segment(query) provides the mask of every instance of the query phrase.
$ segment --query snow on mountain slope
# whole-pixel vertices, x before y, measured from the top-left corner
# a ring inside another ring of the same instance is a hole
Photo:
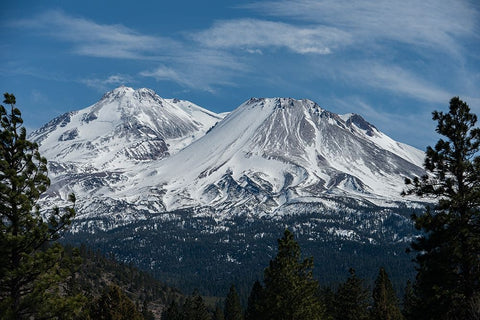
[[[154,168],[141,174],[135,179],[134,188],[146,192],[153,185],[161,186],[163,203],[167,210],[200,205],[220,207],[224,209],[246,205],[250,208],[272,212],[287,203],[305,198],[321,201],[323,197],[335,194],[366,198],[375,201],[402,201],[400,195],[405,177],[422,174],[423,152],[396,142],[379,131],[356,114],[342,117],[325,110],[312,101],[281,98],[267,99],[251,99],[232,112],[206,135],[170,158],[155,164]]]
[[[77,196],[78,219],[88,226],[108,229],[138,219],[146,219],[152,214],[190,207],[197,214],[210,214],[214,212],[217,219],[238,214],[257,216],[290,214],[296,208],[295,203],[319,203],[328,208],[338,199],[353,199],[358,203],[371,203],[395,206],[397,202],[406,203],[400,196],[404,178],[422,174],[423,152],[395,141],[379,131],[358,115],[352,114],[340,116],[325,110],[312,101],[286,98],[252,98],[227,115],[219,115],[188,102],[175,99],[162,99],[151,90],[120,87],[106,94],[99,102],[85,109],[60,116],[32,134],[31,139],[39,143],[41,152],[48,160],[52,183],[43,200],[47,206],[56,204],[73,191]]]
[[[77,205],[81,216],[96,217],[109,214],[113,210],[121,211],[118,218],[122,224],[130,218],[139,216],[139,212],[146,212],[164,210],[162,206],[156,203],[146,204],[147,211],[141,209],[139,203],[132,204],[115,195],[130,183],[130,176],[142,171],[149,162],[161,160],[180,150],[202,136],[223,117],[200,107],[190,102],[173,99],[163,99],[149,89],[134,89],[126,87],[120,87],[105,94],[100,101],[87,108],[67,113],[54,119],[30,135],[30,139],[39,143],[41,154],[48,159],[49,175],[52,183],[44,198],[46,206],[56,205],[64,199],[69,192],[75,192],[80,200]]]
[[[381,132],[375,127],[366,121],[359,115],[350,113],[345,115],[339,115],[351,129],[363,134],[365,137],[380,147],[389,151],[413,163],[422,165],[424,160],[424,152],[413,147],[396,141]]]
[[[162,99],[151,90],[147,89],[136,90],[126,87],[120,87],[105,94],[99,102],[85,109],[65,114],[53,120],[40,129],[32,133],[31,139],[39,143],[42,154],[52,161],[64,163],[73,163],[100,169],[117,168],[135,164],[139,161],[161,159],[176,152],[200,137],[217,122],[221,120],[221,116],[186,101]]]

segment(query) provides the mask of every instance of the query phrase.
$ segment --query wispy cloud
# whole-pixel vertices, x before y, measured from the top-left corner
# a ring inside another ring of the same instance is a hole
[[[365,63],[361,65],[339,69],[339,71],[351,81],[357,83],[361,86],[369,86],[375,89],[386,89],[399,95],[405,96],[426,102],[441,103],[449,100],[452,95],[447,91],[421,78],[415,74],[399,66],[393,65],[386,65],[375,62],[373,63]]]
[[[135,82],[131,76],[127,75],[118,74],[114,74],[106,78],[93,78],[83,79],[79,81],[89,87],[90,87],[95,89],[100,92],[104,92],[108,90],[112,89],[112,86],[125,85],[130,84]]]
[[[210,28],[201,32],[191,35],[196,41],[208,47],[224,49],[243,49],[248,52],[268,48],[286,48],[294,52],[302,54],[312,53],[315,54],[330,54],[334,48],[352,42],[351,35],[335,27],[321,26],[296,26],[281,22],[277,22],[254,19],[237,19],[235,20],[221,21],[217,22]]]
[[[90,20],[71,16],[61,11],[48,11],[29,19],[12,21],[10,25],[19,28],[28,28],[44,34],[72,44],[74,53],[87,56],[111,58],[144,59],[152,59],[159,58],[160,53],[164,56],[169,56],[179,49],[180,43],[168,38],[144,35],[122,25],[106,25],[98,24]]]
[[[122,25],[112,25],[100,24],[90,20],[69,15],[62,11],[47,11],[32,18],[12,21],[8,24],[12,27],[26,29],[32,32],[70,44],[72,52],[81,56],[148,61],[153,66],[146,70],[139,72],[134,76],[152,77],[159,81],[172,81],[190,89],[196,89],[210,92],[214,92],[213,86],[220,85],[232,85],[232,77],[241,70],[245,72],[249,69],[236,57],[230,53],[198,46],[189,39],[180,38],[176,40],[168,37],[153,36],[139,33]],[[81,79],[80,82],[99,91],[110,89],[112,85],[125,84],[134,82],[133,76],[116,74],[105,77],[93,77]]]
[[[172,81],[186,88],[204,91],[212,93],[216,92],[216,87],[221,86],[235,86],[234,79],[239,76],[249,72],[250,68],[234,56],[228,53],[205,49],[198,49],[196,50],[189,50],[174,59],[169,60],[169,65],[161,64],[154,68],[140,72],[139,75],[145,77],[151,77],[159,81]]]
[[[407,0],[403,1],[391,0],[378,1],[372,0],[360,0],[356,1],[342,0],[282,0],[278,1],[264,1],[242,6],[276,17],[286,17],[332,27],[352,35],[356,41],[366,41],[391,40],[413,45],[433,47],[448,51],[456,50],[457,38],[464,36],[475,36],[478,40],[479,28],[479,20],[478,11],[473,9],[471,2],[464,0]]]
[[[140,75],[146,77],[151,77],[159,81],[172,81],[184,86],[191,88],[195,85],[190,81],[188,76],[180,73],[172,68],[161,65],[151,71],[144,71],[140,72]],[[210,91],[212,89],[207,86],[206,91]]]

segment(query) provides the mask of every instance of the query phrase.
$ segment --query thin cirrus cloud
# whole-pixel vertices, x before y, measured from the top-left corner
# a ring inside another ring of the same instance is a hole
[[[368,63],[361,66],[353,68],[346,68],[341,70],[346,77],[350,78],[353,82],[377,88],[386,89],[392,92],[421,100],[426,102],[439,103],[447,101],[452,95],[445,90],[440,88],[433,84],[423,80],[411,72],[399,66],[379,64],[380,63]]]
[[[351,34],[356,41],[377,41],[386,39],[423,47],[436,48],[453,52],[458,42],[459,37],[478,37],[479,25],[479,18],[478,11],[473,8],[471,2],[464,0],[407,0],[403,1],[391,0],[378,1],[374,0],[360,0],[356,1],[342,0],[283,0],[279,1],[263,1],[241,6],[272,16],[290,18],[330,26]]]
[[[207,47],[221,49],[235,49],[239,48],[251,53],[260,53],[263,48],[286,48],[296,53],[303,54],[330,54],[334,48],[351,43],[351,36],[347,33],[337,28],[325,26],[295,26],[287,23],[270,21],[255,19],[237,19],[233,20],[218,21],[209,29],[193,34],[192,38],[202,45]]]
[[[192,52],[189,51],[169,61],[171,65],[160,65],[153,69],[140,72],[139,75],[143,77],[151,77],[158,81],[171,81],[176,83],[183,87],[214,93],[217,86],[235,86],[234,79],[240,74],[248,73],[251,70],[249,66],[239,61],[232,54],[205,49],[199,49]]]
[[[131,76],[128,75],[116,74],[108,76],[107,78],[92,78],[84,79],[80,80],[80,82],[100,92],[104,92],[113,85],[124,85],[135,82]]]
[[[99,24],[83,18],[73,17],[61,11],[48,11],[29,19],[25,19],[11,22],[10,25],[19,28],[29,28],[41,33],[49,37],[55,38],[72,44],[74,53],[86,56],[113,58],[140,59],[159,59],[158,52],[162,52],[164,56],[173,55],[178,50],[181,45],[177,42],[168,38],[145,35],[139,33],[122,25],[111,25]]]
[[[71,16],[59,10],[43,12],[32,18],[9,22],[11,27],[33,30],[35,33],[71,44],[72,52],[82,56],[105,58],[140,60],[148,60],[158,65],[137,73],[137,76],[154,78],[158,81],[172,81],[182,86],[203,91],[214,92],[213,87],[217,85],[233,85],[232,78],[239,73],[248,72],[249,68],[232,54],[222,51],[192,45],[190,41],[183,39],[174,40],[173,38],[144,35],[122,25],[112,25],[100,24],[90,20]],[[106,77],[94,77],[81,79],[80,82],[90,87],[105,90],[113,85],[136,82],[132,76],[118,74]]]
[[[150,71],[144,71],[140,72],[140,76],[147,77],[151,77],[159,81],[172,81],[177,83],[183,86],[189,87],[193,87],[195,85],[191,81],[187,80],[190,78],[172,68],[162,65]],[[205,90],[209,91],[210,89],[208,86]]]

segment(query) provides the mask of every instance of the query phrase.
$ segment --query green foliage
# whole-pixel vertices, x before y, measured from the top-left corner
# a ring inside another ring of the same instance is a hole
[[[270,261],[269,266],[265,269],[264,280],[265,285],[259,307],[262,315],[262,319],[274,319],[278,320],[287,319],[304,319],[308,320],[321,319],[323,312],[323,308],[317,296],[318,288],[318,282],[313,279],[312,271],[313,267],[313,258],[308,258],[301,261],[301,252],[300,247],[294,239],[293,233],[286,229],[283,238],[278,240],[278,252],[276,257]]]
[[[224,313],[220,306],[216,306],[214,313],[213,312],[212,320],[225,320]]]
[[[363,280],[357,277],[354,269],[349,269],[350,277],[343,283],[339,287],[335,295],[334,319],[339,320],[365,320],[369,318],[368,309],[368,299],[369,293],[364,287]]]
[[[141,313],[144,320],[155,320],[155,315],[150,311],[148,307],[148,303],[145,299],[142,307],[142,311]]]
[[[412,249],[416,251],[417,274],[415,286],[417,301],[415,315],[416,319],[472,319],[472,313],[477,312],[471,307],[480,296],[480,158],[480,129],[475,127],[477,116],[471,113],[468,105],[455,96],[450,102],[449,113],[433,111],[433,120],[438,122],[436,132],[446,138],[439,140],[434,148],[428,147],[426,153],[425,168],[429,174],[405,182],[411,187],[405,193],[438,199],[434,209],[428,208],[422,216],[412,215],[416,228],[423,231],[423,235],[412,243]]]
[[[197,291],[195,291],[192,296],[188,297],[185,302],[183,306],[183,318],[181,319],[188,320],[210,320],[211,317],[204,303],[203,299]]]
[[[124,293],[118,286],[109,286],[104,291],[98,300],[94,304],[90,312],[91,319],[106,320],[143,320],[143,316],[137,309],[135,305]]]
[[[22,124],[21,112],[15,106],[16,100],[14,94],[4,93],[4,103],[10,105],[10,112],[2,105],[0,109],[0,236],[0,315],[2,319],[60,318],[68,320],[81,312],[84,300],[81,295],[66,296],[64,284],[76,268],[79,259],[65,259],[63,248],[58,244],[52,245],[52,241],[57,240],[68,226],[75,213],[73,206],[62,210],[55,208],[51,213],[42,215],[37,204],[40,195],[48,189],[50,181],[47,176],[47,162],[39,153],[37,144],[26,140],[26,131]],[[74,202],[74,196],[69,198]]]
[[[179,309],[179,307],[176,301],[172,301],[170,305],[162,312],[162,316],[161,319],[164,320],[183,320],[183,317],[182,313]],[[223,312],[222,315],[223,317]]]
[[[227,295],[225,302],[225,309],[224,313],[225,317],[224,316],[225,320],[243,320],[243,315],[242,308],[241,306],[239,297],[237,293],[234,285],[231,285],[229,292]]]
[[[259,281],[257,280],[254,284],[251,290],[250,294],[248,298],[247,307],[245,314],[245,319],[247,320],[251,320],[260,319],[261,315],[260,305],[263,295],[263,288]]]
[[[402,313],[406,320],[415,320],[415,315],[414,310],[415,306],[417,303],[413,287],[411,281],[408,281],[405,290],[403,300],[403,308]]]
[[[373,305],[371,311],[371,320],[402,320],[403,318],[400,309],[398,305],[398,300],[395,293],[392,285],[384,268],[380,268],[378,276],[375,282],[375,286],[373,290]]]
[[[319,220],[318,207],[312,206],[312,212],[308,209],[301,215],[284,216],[278,221],[267,216],[252,220],[247,216],[237,217],[221,222],[222,228],[215,227],[219,224],[211,218],[196,215],[191,211],[184,209],[170,213],[176,217],[156,224],[151,222],[161,218],[165,213],[153,214],[151,219],[134,221],[126,225],[104,231],[96,230],[94,238],[89,230],[79,231],[74,234],[66,233],[64,241],[78,246],[85,242],[89,247],[106,252],[112,252],[120,261],[129,261],[144,270],[148,270],[157,278],[186,292],[191,292],[196,288],[201,288],[203,294],[209,296],[220,296],[225,295],[233,281],[240,296],[246,298],[255,280],[263,278],[263,271],[277,252],[277,247],[272,245],[282,236],[286,225],[295,227],[295,238],[300,245],[305,257],[312,256],[319,260],[315,260],[314,276],[322,286],[346,280],[344,274],[338,271],[352,266],[369,281],[373,282],[381,265],[388,266],[391,280],[395,288],[402,288],[407,280],[414,278],[415,270],[409,255],[405,254],[405,243],[397,241],[416,232],[409,220],[412,210],[408,208],[365,207],[357,208],[367,215],[367,221],[374,219],[377,223],[366,227],[361,227],[363,215],[347,211],[333,214],[328,208],[323,209]],[[344,240],[324,231],[331,228],[353,230],[362,237],[374,237],[375,243]],[[397,240],[378,237],[386,228],[396,231]],[[227,254],[236,261],[229,261],[224,258]],[[391,216],[385,220],[384,212],[390,212]],[[178,227],[179,220],[186,225],[182,228]],[[229,239],[229,241],[219,241],[219,239]]]

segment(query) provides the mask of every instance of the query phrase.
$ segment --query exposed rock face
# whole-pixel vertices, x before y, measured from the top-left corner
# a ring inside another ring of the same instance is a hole
[[[72,191],[77,194],[79,213],[78,220],[92,226],[91,222],[100,218],[116,222],[106,224],[112,227],[140,219],[146,219],[152,214],[187,208],[204,208],[219,220],[240,214],[254,216],[278,216],[295,210],[294,203],[308,203],[324,205],[336,197],[349,198],[355,201],[394,206],[407,202],[400,197],[404,178],[422,174],[423,152],[392,140],[356,114],[338,115],[325,110],[312,101],[287,98],[251,98],[225,117],[203,109],[187,101],[162,99],[151,90],[121,87],[105,94],[100,101],[88,108],[60,116],[32,134],[30,138],[39,143],[41,153],[48,158],[52,185],[44,201],[48,204],[59,203]]]

